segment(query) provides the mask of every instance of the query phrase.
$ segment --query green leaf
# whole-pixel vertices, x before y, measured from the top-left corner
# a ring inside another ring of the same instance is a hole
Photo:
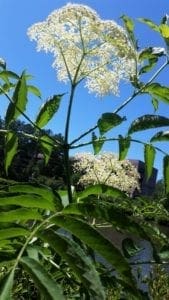
[[[77,195],[78,200],[80,200],[89,196],[90,195],[99,195],[104,194],[106,196],[110,196],[114,198],[126,198],[126,194],[120,190],[116,188],[104,185],[105,184],[96,184],[98,185],[94,185],[86,187],[82,192],[78,192]]]
[[[128,131],[128,134],[131,134],[135,132],[149,129],[154,128],[160,127],[169,126],[169,118],[163,117],[165,116],[155,115],[148,115],[148,114],[140,117],[133,121]]]
[[[152,98],[152,104],[154,108],[154,112],[156,112],[157,111],[159,106],[159,102],[156,98]]]
[[[124,137],[123,138],[120,134],[119,137],[119,160],[122,160],[126,158],[128,151],[130,146],[131,140],[130,136]]]
[[[169,155],[166,155],[163,160],[163,167],[164,177],[165,191],[168,196],[169,192]]]
[[[129,37],[136,49],[137,49],[137,43],[135,39],[133,31],[134,31],[134,23],[132,19],[125,15],[122,15],[121,18],[123,21],[127,32]]]
[[[51,277],[48,272],[44,269],[42,265],[35,260],[29,257],[22,257],[20,261],[20,262],[24,268],[29,274],[37,286],[37,287],[41,293],[45,298],[45,299],[52,300],[64,300],[65,298],[63,295],[61,288]]]
[[[39,113],[36,119],[36,125],[41,128],[45,126],[51,119],[57,111],[59,108],[60,102],[63,95],[63,94],[61,95],[54,95],[53,97],[49,98],[49,100],[45,103],[44,104],[41,108]]]
[[[65,208],[64,209],[64,214],[78,215],[82,215],[83,217],[92,218],[99,220],[105,221],[112,225],[112,227],[123,232],[131,233],[145,239],[149,239],[144,230],[138,223],[127,215],[125,210],[123,208],[119,207],[118,208],[109,201],[110,202],[103,201],[99,202],[97,198],[93,199],[91,196],[87,198],[84,198],[82,203],[74,203],[69,205]],[[131,201],[131,199],[128,200]]]
[[[169,131],[161,131],[157,133],[151,138],[150,142],[156,142],[165,141],[169,141]]]
[[[28,92],[30,92],[34,94],[36,96],[40,98],[41,98],[41,94],[40,90],[36,87],[32,85],[27,85]]]
[[[158,32],[159,32],[159,26],[152,21],[146,18],[138,18],[139,21],[147,25],[152,29]]]
[[[145,73],[149,71],[154,67],[158,60],[158,58],[166,54],[164,48],[156,47],[150,47],[143,49],[139,54],[139,59],[141,62],[145,60],[147,61],[148,59],[148,64],[143,66],[140,70],[139,73],[140,74]]]
[[[158,99],[159,100],[163,101],[165,103],[169,104],[169,88],[165,86],[163,86],[158,83],[153,83],[149,85],[144,89],[144,92],[148,93],[153,97]]]
[[[4,212],[0,212],[0,223],[3,222],[23,221],[32,220],[41,220],[42,218],[41,214],[37,212],[38,211],[31,209],[19,208],[17,209]]]
[[[45,135],[43,135],[42,137],[41,135],[40,142],[40,146],[42,150],[44,156],[45,162],[45,164],[47,164],[49,160],[54,146],[54,142],[49,136]]]
[[[11,101],[7,109],[5,120],[6,125],[8,126],[12,121],[16,120],[21,113],[25,111],[27,102],[27,87],[26,83],[25,72],[23,72],[21,76],[16,85],[12,98],[12,103]]]
[[[38,208],[45,209],[53,211],[55,211],[55,206],[53,202],[49,201],[41,196],[31,193],[30,194],[12,193],[0,193],[0,206],[12,205],[31,208]]]
[[[124,240],[123,238],[122,245],[122,250],[126,258],[130,258],[135,255],[141,250],[131,238],[125,238]]]
[[[3,74],[9,78],[10,78],[14,79],[19,80],[20,78],[17,74],[13,72],[8,70],[5,70],[0,73],[0,78],[2,74]]]
[[[14,193],[21,193],[28,194],[25,198],[26,200],[23,199],[22,201],[24,201],[22,203],[29,201],[29,205],[36,205],[37,208],[38,203],[36,202],[41,200],[38,200],[37,196],[42,196],[39,198],[42,198],[42,206],[47,206],[41,208],[45,208],[53,210],[53,204],[55,205],[55,209],[60,209],[62,208],[61,201],[62,201],[60,195],[56,192],[50,188],[46,186],[34,184],[30,184],[20,183],[21,184],[17,184],[9,186],[8,187],[8,191]],[[43,200],[44,198],[45,200],[45,201]],[[46,200],[46,205],[45,203]],[[50,204],[50,209],[49,207]]]
[[[155,149],[152,145],[148,144],[147,143],[144,147],[144,154],[145,168],[146,180],[148,180],[151,176],[153,168],[155,156]]]
[[[3,300],[10,300],[14,299],[12,297],[12,290],[14,279],[14,270],[12,270],[9,274],[5,275],[0,281],[0,299]]]
[[[1,229],[0,232],[0,240],[2,240],[15,237],[22,236],[24,237],[30,234],[31,233],[27,230],[23,228],[19,227],[15,228],[16,227],[10,227],[6,229]]]
[[[97,137],[94,132],[92,135],[92,146],[93,144],[94,153],[95,155],[99,153],[101,150],[103,146],[105,141],[105,137],[101,137],[97,138]]]
[[[100,119],[99,119],[97,124],[101,135],[102,135],[114,127],[120,124],[125,120],[127,119],[124,116],[123,118],[116,114],[112,113],[105,113],[103,114],[102,115]]]
[[[62,227],[70,232],[77,237],[83,242],[97,252],[102,256],[110,263],[115,267],[117,272],[121,275],[123,279],[129,286],[133,288],[133,291],[137,291],[135,289],[135,282],[132,275],[130,267],[126,260],[123,257],[118,249],[110,242],[106,239],[98,232],[91,226],[85,222],[81,220],[76,219],[72,217],[66,215],[64,216],[57,216],[53,218],[52,217],[52,222],[61,227]]]
[[[90,259],[81,247],[75,242],[71,239],[68,239],[67,237],[57,233],[50,229],[48,229],[48,230],[44,232],[44,231],[37,235],[39,237],[49,244],[69,265],[70,266],[81,281],[86,289],[87,289],[90,295],[91,299],[105,299],[104,290],[99,278],[98,274],[95,268]]]
[[[159,27],[160,32],[162,36],[166,39],[168,39],[169,37],[169,25],[165,24],[161,24]]]
[[[18,138],[15,132],[10,131],[10,132],[7,133],[5,141],[5,157],[4,161],[5,169],[6,174],[8,174],[8,170],[11,164],[13,159],[17,152],[18,144]]]

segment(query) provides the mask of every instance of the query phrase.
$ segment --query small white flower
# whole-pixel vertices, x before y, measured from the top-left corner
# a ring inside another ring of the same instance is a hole
[[[69,79],[74,85],[82,80],[86,80],[85,86],[91,91],[101,96],[112,93],[118,95],[118,87],[121,79],[127,80],[135,74],[135,68],[137,54],[130,43],[123,28],[113,21],[103,21],[94,10],[85,5],[73,4],[69,4],[59,9],[54,11],[47,17],[46,21],[37,23],[31,26],[28,30],[28,34],[31,40],[37,41],[37,51],[43,50],[52,53],[54,57],[53,67],[56,69],[58,78],[61,81],[67,82]]]
[[[85,187],[90,185],[97,184],[104,184],[115,187],[125,192],[130,196],[137,188],[139,191],[139,180],[140,176],[136,169],[129,160],[119,161],[117,155],[107,152],[98,155],[94,155],[90,153],[79,153],[74,156],[73,161],[73,168],[74,172],[80,174],[80,179],[77,183]]]

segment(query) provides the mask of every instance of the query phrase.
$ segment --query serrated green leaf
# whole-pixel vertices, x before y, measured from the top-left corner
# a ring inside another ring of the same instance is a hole
[[[41,214],[36,211],[37,210],[23,208],[19,208],[17,209],[4,212],[0,212],[0,223],[5,222],[21,221],[30,220],[41,220],[42,218]]]
[[[16,85],[12,98],[13,102],[10,102],[9,106],[8,106],[5,118],[5,122],[7,126],[13,121],[15,121],[21,113],[25,111],[27,102],[27,93],[26,76],[24,71],[21,76]]]
[[[9,131],[6,136],[5,143],[5,157],[4,161],[5,169],[6,174],[8,174],[8,170],[11,164],[13,159],[17,152],[18,144],[18,138],[15,132]]]
[[[40,196],[48,202],[49,202],[52,210],[53,210],[53,203],[55,206],[55,210],[56,208],[61,209],[62,207],[61,202],[61,198],[59,194],[55,191],[53,190],[49,187],[42,185],[35,184],[31,184],[19,183],[21,184],[17,184],[9,186],[8,187],[8,191],[12,193],[21,193],[28,194],[26,198],[30,198],[29,201],[31,201],[31,198],[35,196],[34,195]],[[36,198],[35,198],[32,203],[34,206],[35,204]],[[27,201],[26,199],[25,201]],[[34,201],[34,205],[33,203]],[[43,203],[42,205],[44,205]],[[30,204],[31,206],[31,203]]]
[[[59,108],[60,102],[63,95],[63,94],[61,95],[55,95],[48,100],[41,108],[39,113],[36,119],[36,125],[40,128],[44,127],[51,119],[57,111]]]
[[[158,83],[153,83],[149,85],[144,89],[144,92],[148,93],[153,97],[163,101],[164,102],[168,104],[169,104],[169,88],[165,86],[163,86]]]
[[[46,242],[64,259],[75,272],[76,276],[80,277],[79,278],[90,295],[91,299],[105,299],[105,296],[103,287],[101,283],[97,272],[94,266],[89,258],[81,247],[75,242],[73,240],[59,234],[55,232],[50,229],[48,229],[48,230],[44,232],[44,231],[37,235]]]
[[[92,143],[94,151],[94,153],[95,155],[99,153],[101,150],[103,146],[105,141],[105,137],[101,137],[97,138],[97,137],[93,132],[92,137]]]
[[[45,164],[47,164],[49,160],[54,146],[54,142],[49,136],[45,135],[43,135],[42,137],[41,135],[40,142],[40,146],[44,156],[45,162]]]
[[[163,169],[164,177],[165,191],[168,196],[169,192],[169,155],[166,155],[163,160]]]
[[[130,146],[131,140],[130,136],[124,137],[123,138],[120,134],[119,137],[119,160],[121,160],[125,159],[128,152]]]
[[[48,210],[55,211],[55,206],[53,202],[49,201],[41,196],[31,193],[30,194],[12,193],[0,193],[0,206],[13,205],[22,206],[20,207],[37,208],[46,209]]]
[[[63,212],[64,214],[79,215],[86,216],[84,217],[94,218],[98,220],[102,220],[103,222],[107,222],[112,225],[112,227],[118,230],[120,229],[120,230],[124,232],[131,233],[145,239],[149,239],[144,230],[138,223],[127,215],[125,210],[123,208],[117,207],[111,203],[104,200],[104,202],[99,202],[98,199],[94,198],[90,196],[91,197],[85,198],[84,197],[83,202],[71,204],[64,208]]]
[[[152,21],[146,18],[138,18],[139,21],[147,25],[152,29],[158,32],[159,32],[159,26]]]
[[[10,227],[6,229],[1,229],[0,232],[0,240],[2,240],[6,239],[20,236],[24,236],[24,237],[30,234],[31,233],[27,230],[23,228],[19,227],[15,228],[16,227]]]
[[[156,142],[165,141],[169,141],[169,131],[161,131],[157,133],[151,138],[150,142]]]
[[[135,132],[144,130],[154,128],[160,127],[169,126],[169,118],[163,117],[165,116],[155,115],[148,115],[148,114],[140,117],[133,121],[128,131],[128,134],[131,134]]]
[[[53,222],[57,225],[62,227],[70,232],[94,250],[101,254],[108,262],[112,264],[123,278],[124,281],[130,286],[135,286],[135,283],[132,276],[130,267],[126,260],[123,257],[118,249],[100,234],[91,226],[87,223],[81,220],[76,219],[72,217],[66,215],[64,216],[59,216],[52,218],[52,222]]]
[[[101,135],[102,135],[114,127],[120,124],[125,120],[127,119],[124,116],[123,118],[116,114],[112,113],[105,113],[103,114],[102,115],[100,119],[99,119],[97,124]]]
[[[103,194],[107,196],[112,196],[114,198],[126,198],[126,194],[120,190],[116,188],[104,185],[105,184],[97,184],[95,185],[89,186],[85,188],[82,192],[77,192],[77,197],[79,200],[88,197],[90,195],[99,195]]]
[[[40,98],[41,98],[41,94],[40,90],[36,87],[32,85],[27,85],[28,92],[30,92],[34,94],[36,96]]]
[[[65,298],[63,295],[61,288],[51,277],[48,272],[44,269],[42,265],[35,260],[31,258],[27,257],[22,257],[20,261],[20,262],[24,268],[29,274],[39,290],[44,297],[49,300],[65,300]]]
[[[146,144],[144,147],[144,156],[145,166],[145,170],[146,180],[148,180],[151,176],[154,164],[155,156],[155,152],[156,154],[155,148],[150,144]]]
[[[0,281],[0,299],[3,300],[12,300],[12,290],[14,279],[14,270],[12,270],[9,274],[5,275]]]

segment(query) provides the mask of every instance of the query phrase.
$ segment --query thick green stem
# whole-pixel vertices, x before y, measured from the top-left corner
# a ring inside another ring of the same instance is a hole
[[[68,109],[66,122],[65,129],[64,147],[64,154],[65,164],[66,180],[68,193],[69,203],[72,203],[73,199],[72,200],[71,179],[70,167],[69,156],[69,152],[70,148],[68,139],[69,137],[69,135],[70,119],[72,107],[74,95],[76,85],[72,83],[70,96]]]

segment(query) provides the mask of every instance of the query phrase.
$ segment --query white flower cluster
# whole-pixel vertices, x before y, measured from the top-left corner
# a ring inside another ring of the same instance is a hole
[[[90,153],[80,153],[76,154],[73,158],[73,167],[74,173],[80,174],[80,179],[77,183],[85,187],[90,185],[101,184],[105,184],[119,189],[129,195],[132,195],[135,189],[140,189],[139,184],[139,179],[140,177],[138,172],[134,165],[128,160],[119,161],[116,155],[109,152],[105,152],[99,155],[94,155]]]
[[[46,21],[37,23],[31,26],[28,30],[28,36],[37,42],[37,51],[43,50],[52,53],[54,57],[53,67],[57,70],[58,79],[65,82],[70,79],[74,85],[85,79],[86,81],[85,86],[91,91],[100,96],[112,93],[117,95],[119,83],[121,79],[129,80],[130,76],[135,74],[136,53],[129,41],[126,33],[124,29],[113,21],[105,21],[101,19],[94,10],[85,5],[73,4],[70,3],[59,9],[54,11],[47,17]]]

